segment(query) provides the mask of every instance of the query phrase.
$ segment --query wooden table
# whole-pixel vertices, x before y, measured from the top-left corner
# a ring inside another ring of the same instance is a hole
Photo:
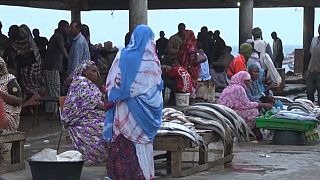
[[[211,168],[217,165],[221,165],[232,161],[233,157],[233,144],[232,142],[228,144],[224,142],[224,154],[222,154],[222,158],[216,160],[208,163],[208,147],[202,148],[199,147],[199,160],[195,166],[183,170],[183,166],[182,153],[187,149],[193,148],[197,148],[196,144],[186,137],[179,135],[167,135],[157,135],[154,141],[154,150],[166,151],[167,153],[165,155],[161,155],[155,156],[155,159],[160,159],[165,158],[169,164],[167,171],[170,171],[172,177],[181,177],[191,175]],[[201,131],[197,133],[202,136],[203,140],[209,144],[213,142],[217,142],[221,140],[218,134],[211,130]]]
[[[12,143],[11,154],[11,164],[0,164],[0,174],[2,174],[17,171],[25,168],[24,157],[24,144],[26,137],[25,133],[23,132],[2,132],[4,133],[0,134],[0,143]]]

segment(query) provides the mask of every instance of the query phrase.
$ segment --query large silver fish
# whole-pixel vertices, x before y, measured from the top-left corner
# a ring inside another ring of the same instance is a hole
[[[185,115],[192,116],[200,117],[207,121],[215,121],[221,124],[220,128],[218,125],[217,128],[221,130],[221,125],[225,130],[225,132],[224,141],[229,142],[233,140],[234,127],[233,124],[220,113],[214,109],[211,108],[206,106],[198,105],[193,105],[184,109]]]
[[[209,107],[215,110],[216,110],[228,120],[227,122],[233,123],[231,124],[233,125],[229,125],[233,132],[233,135],[237,137],[241,136],[240,135],[241,128],[240,127],[241,125],[236,118],[237,117],[232,116],[228,111],[224,110],[224,106],[216,104],[211,103],[207,103],[203,102],[204,103],[196,103],[193,105],[201,105]]]
[[[289,111],[294,109],[298,109],[307,113],[311,113],[313,112],[313,108],[312,108],[305,103],[303,102],[295,102],[291,103],[289,106],[288,104],[287,110],[289,110]]]
[[[223,115],[231,122],[232,122],[235,128],[236,133],[235,131],[236,137],[241,141],[246,142],[250,141],[249,136],[249,134],[253,136],[254,138],[254,134],[253,133],[246,123],[242,117],[238,115],[235,111],[223,105],[210,103],[195,103],[205,105],[212,108],[216,109],[218,111]]]
[[[319,120],[315,117],[309,114],[304,112],[292,111],[279,111],[279,112],[272,116],[272,118],[289,119],[293,120],[310,121],[314,121],[319,122]]]
[[[183,136],[187,137],[198,144],[199,145],[203,144],[204,142],[201,136],[195,132],[188,128],[182,125],[176,123],[168,122],[163,122],[161,125],[161,126],[157,133],[158,135],[171,134],[179,134]]]

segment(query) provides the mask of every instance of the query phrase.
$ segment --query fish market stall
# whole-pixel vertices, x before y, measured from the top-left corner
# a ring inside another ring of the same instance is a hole
[[[272,141],[273,144],[290,145],[301,145],[311,143],[318,141],[319,137],[318,133],[313,129],[316,129],[319,122],[320,113],[320,109],[308,100],[302,99],[297,99],[290,102],[285,110],[267,112],[264,116],[261,116],[256,119],[257,127],[270,130],[274,130],[274,133]]]
[[[208,103],[197,103],[180,111],[170,108],[163,109],[163,122],[154,141],[154,151],[165,151],[166,153],[155,156],[155,161],[156,173],[159,168],[166,168],[166,175],[171,174],[172,177],[181,177],[191,175],[232,161],[233,157],[233,138],[236,137],[241,141],[249,141],[249,135],[251,131],[242,118],[238,119],[238,115],[232,110],[220,105]],[[210,147],[214,143],[222,144],[220,149],[211,149]],[[193,153],[193,158],[188,160],[184,155],[189,152]],[[216,154],[216,157],[213,159],[209,157],[210,153]]]

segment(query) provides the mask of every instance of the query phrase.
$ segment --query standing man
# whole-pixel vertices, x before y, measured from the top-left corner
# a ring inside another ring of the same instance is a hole
[[[81,64],[85,61],[90,60],[90,56],[89,47],[86,38],[81,34],[81,30],[82,24],[78,21],[72,21],[70,25],[71,28],[70,33],[70,34],[73,39],[72,45],[69,54],[69,60],[68,71],[69,77],[72,76],[73,71]]]
[[[313,37],[312,41],[311,42],[310,49],[311,57],[310,62],[308,67],[308,71],[306,79],[306,91],[307,97],[310,101],[314,102],[315,100],[314,94],[316,90],[318,94],[318,104],[320,104],[320,94],[319,96],[320,90],[320,23],[318,27],[318,32],[319,36]]]
[[[8,37],[6,35],[2,34],[2,23],[0,20],[0,57],[3,57],[4,52],[8,44]]]
[[[262,32],[260,28],[258,27],[254,27],[252,31],[252,35],[254,40],[254,49],[258,51],[260,53],[260,57],[267,53],[270,57],[272,60],[273,58],[273,56],[270,44],[267,41],[263,40],[262,36]],[[265,68],[264,66],[263,68]]]
[[[213,53],[212,62],[216,62],[220,56],[224,54],[225,53],[225,49],[226,45],[224,40],[222,39],[220,35],[220,31],[218,30],[216,30],[213,34],[212,39],[213,37],[214,42],[213,49]],[[219,68],[213,67],[217,69],[214,70],[220,69],[218,71],[222,72],[223,70],[223,68],[221,67]]]
[[[273,61],[276,68],[282,68],[282,64],[284,57],[283,51],[283,47],[281,39],[278,37],[276,32],[272,32],[271,35],[271,36],[273,40]]]
[[[164,31],[160,31],[160,37],[156,42],[156,46],[158,57],[161,61],[162,58],[160,57],[167,54],[167,51],[168,39],[164,37],[165,35]]]
[[[47,53],[44,60],[44,71],[45,83],[47,91],[49,96],[58,97],[60,96],[60,72],[62,71],[63,61],[64,58],[68,59],[68,55],[67,51],[65,47],[65,42],[64,37],[67,32],[69,27],[69,23],[65,20],[61,20],[58,24],[58,28],[55,31],[55,32],[50,39],[48,45]],[[56,103],[47,103],[45,109],[47,113],[56,113],[57,111],[57,107]]]
[[[42,61],[44,60],[47,48],[48,43],[48,39],[45,37],[41,37],[40,34],[39,29],[33,29],[32,33],[33,33],[34,40],[38,48]]]
[[[185,29],[186,27],[184,23],[180,23],[178,26],[178,33],[177,33],[169,38],[169,40],[167,48],[167,55],[168,60],[172,65],[172,62],[176,61],[177,59],[179,63],[179,60],[178,55],[181,47],[184,41],[185,37]]]

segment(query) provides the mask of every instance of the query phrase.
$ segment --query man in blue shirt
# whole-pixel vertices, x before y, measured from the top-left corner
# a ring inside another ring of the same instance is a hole
[[[72,21],[70,26],[71,28],[70,33],[73,39],[72,45],[69,54],[69,61],[68,72],[69,76],[71,74],[72,76],[73,71],[81,64],[85,61],[90,60],[90,56],[89,47],[86,39],[81,33],[81,23],[77,21]]]

